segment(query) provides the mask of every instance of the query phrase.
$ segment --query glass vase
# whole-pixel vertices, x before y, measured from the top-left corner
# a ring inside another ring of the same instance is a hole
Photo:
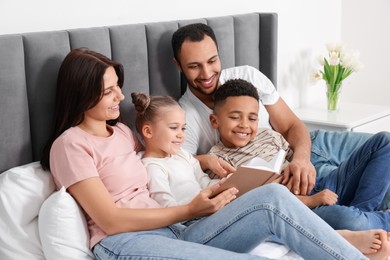
[[[336,86],[331,86],[327,85],[327,107],[328,111],[338,111],[339,109],[340,100],[341,92],[341,84],[340,84]]]

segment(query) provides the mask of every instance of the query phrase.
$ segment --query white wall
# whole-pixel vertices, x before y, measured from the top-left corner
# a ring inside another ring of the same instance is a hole
[[[312,65],[317,62],[317,58],[325,49],[325,43],[337,41],[343,36],[343,40],[349,41],[351,46],[360,49],[366,69],[350,77],[350,84],[354,84],[343,92],[343,100],[378,104],[389,104],[384,96],[389,96],[390,80],[386,78],[386,73],[379,75],[377,64],[379,60],[384,71],[386,67],[382,58],[389,41],[388,31],[390,18],[385,15],[390,5],[387,0],[344,0],[343,4],[338,0],[244,0],[236,1],[216,0],[212,1],[208,0],[189,1],[177,0],[135,0],[131,1],[125,0],[106,1],[100,0],[71,0],[63,1],[41,0],[0,0],[0,34],[7,34],[109,25],[164,21],[226,15],[253,12],[276,12],[279,16],[278,77],[278,87],[282,96],[287,102],[292,107],[321,102],[325,102],[325,91],[321,84],[314,86],[308,83]],[[367,83],[375,93],[369,96],[365,90]],[[383,27],[383,19],[387,25],[387,30]],[[377,26],[378,30],[372,30]]]
[[[342,10],[343,10],[342,27],[342,39],[361,52],[361,59],[366,67],[351,77],[349,87],[344,89],[343,97],[350,102],[376,104],[390,106],[390,68],[389,64],[390,60],[390,1],[386,0],[344,0]]]

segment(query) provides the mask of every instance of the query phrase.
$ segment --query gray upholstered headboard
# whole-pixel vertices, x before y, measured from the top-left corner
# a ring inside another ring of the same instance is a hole
[[[10,35],[0,35],[0,172],[13,167],[40,160],[41,151],[51,129],[57,72],[63,59],[70,50],[79,47],[88,47],[122,63],[125,70],[125,82],[123,91],[127,98],[132,91],[141,91],[156,95],[170,95],[179,98],[185,89],[185,83],[172,61],[173,56],[170,44],[171,35],[179,27],[189,23],[198,22],[206,23],[214,29],[219,43],[220,56],[223,68],[239,65],[251,65],[258,68],[276,84],[277,26],[277,15],[273,13],[252,13],[238,15],[187,20],[103,27]],[[132,124],[135,112],[131,109],[131,102],[128,97],[121,105],[121,113],[127,123]]]

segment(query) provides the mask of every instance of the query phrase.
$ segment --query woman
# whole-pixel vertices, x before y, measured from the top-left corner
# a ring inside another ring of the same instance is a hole
[[[120,113],[119,104],[124,98],[121,91],[124,77],[122,65],[98,53],[85,49],[77,49],[70,52],[64,60],[59,71],[57,86],[55,121],[53,133],[46,146],[41,163],[45,169],[50,169],[57,187],[65,186],[68,191],[85,211],[91,238],[91,248],[98,259],[115,259],[122,257],[177,259],[216,259],[229,258],[242,259],[261,258],[247,254],[238,254],[248,252],[271,235],[276,235],[291,248],[306,259],[314,257],[318,259],[365,259],[367,258],[345,240],[300,202],[283,186],[276,184],[267,185],[249,192],[235,200],[236,189],[232,188],[211,199],[209,197],[218,184],[202,190],[196,198],[186,205],[164,208],[160,208],[156,202],[150,198],[147,186],[147,174],[145,168],[136,154],[142,147],[129,128],[118,121]],[[369,256],[373,259],[384,259],[390,248],[386,243],[377,254]],[[175,223],[208,215],[188,227]],[[275,192],[281,195],[276,198],[269,195]]]

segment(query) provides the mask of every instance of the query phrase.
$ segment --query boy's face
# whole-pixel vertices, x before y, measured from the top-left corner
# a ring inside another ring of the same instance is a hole
[[[247,96],[233,96],[227,98],[224,104],[219,106],[210,117],[210,120],[213,128],[217,129],[220,135],[220,139],[225,146],[229,148],[242,147],[248,144],[257,135],[258,121],[259,103],[255,98]]]
[[[203,40],[199,42],[193,42],[186,39],[182,44],[179,56],[180,61],[176,61],[176,63],[180,68],[186,78],[190,88],[197,96],[199,95],[208,96],[213,95],[219,83],[219,78],[221,70],[221,64],[219,59],[217,47],[214,42],[209,36],[205,36]]]

